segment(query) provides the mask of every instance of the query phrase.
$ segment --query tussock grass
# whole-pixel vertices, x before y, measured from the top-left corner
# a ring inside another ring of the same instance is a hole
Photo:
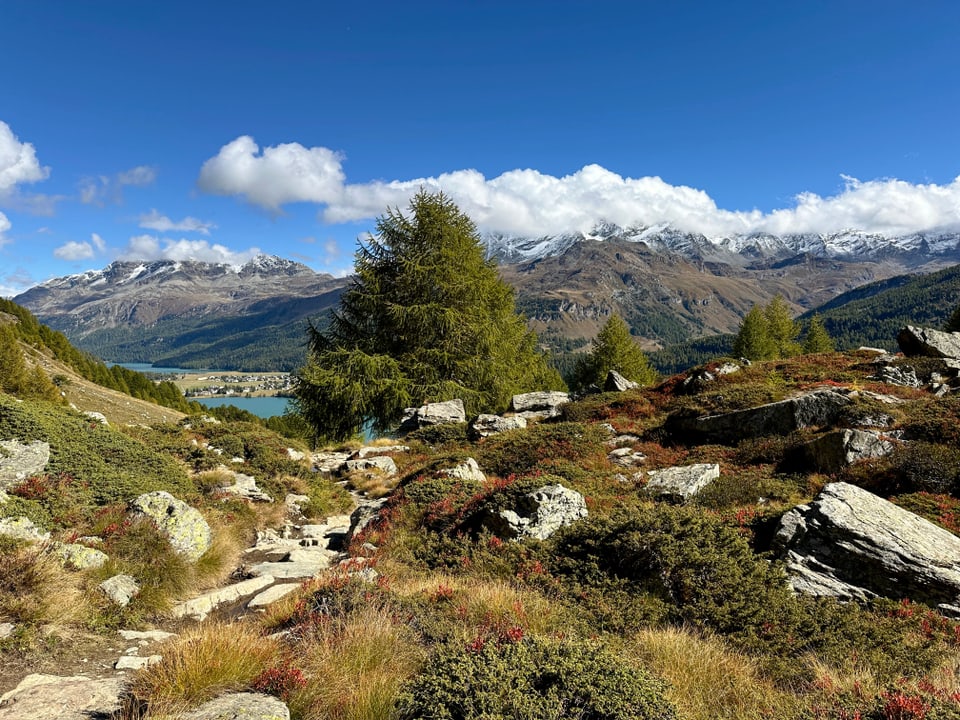
[[[384,497],[392,492],[399,485],[400,476],[390,476],[377,470],[367,470],[351,473],[348,477],[349,487],[373,499]]]
[[[82,586],[83,575],[65,569],[48,546],[42,545],[23,546],[5,541],[0,549],[0,621],[48,626],[48,630],[58,631],[85,618],[92,611],[92,604]]]
[[[296,650],[296,656],[308,681],[307,686],[291,694],[289,705],[294,716],[306,720],[380,720],[391,716],[397,694],[402,684],[416,673],[423,661],[423,653],[409,629],[396,623],[387,610],[372,607],[363,609],[346,618],[328,623],[316,629]]]
[[[164,659],[159,663],[140,670],[132,679],[131,694],[141,709],[145,706],[155,716],[198,705],[223,693],[246,690],[258,675],[281,659],[281,647],[277,641],[259,634],[255,628],[242,623],[225,624],[207,623],[192,628],[157,649]]]
[[[626,641],[627,652],[665,680],[669,686],[666,694],[685,720],[750,720],[775,717],[788,718],[796,715],[798,708],[795,696],[778,689],[762,678],[754,660],[729,648],[718,638],[701,635],[689,630],[675,628],[646,629]]]

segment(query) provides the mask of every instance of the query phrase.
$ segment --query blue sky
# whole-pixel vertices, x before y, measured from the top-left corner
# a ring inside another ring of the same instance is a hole
[[[102,266],[115,259],[189,258],[240,262],[258,250],[300,260],[322,272],[349,271],[358,234],[374,229],[374,218],[421,187],[445,189],[486,231],[528,235],[587,229],[601,219],[627,224],[668,223],[716,237],[736,232],[830,232],[852,227],[889,234],[960,227],[960,3],[952,2],[561,2],[177,2],[4,0],[0,5],[0,294],[10,295],[50,277]]]

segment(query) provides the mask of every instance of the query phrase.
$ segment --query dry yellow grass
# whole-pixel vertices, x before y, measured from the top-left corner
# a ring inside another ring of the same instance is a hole
[[[89,617],[93,611],[91,596],[83,587],[84,575],[64,568],[48,545],[34,545],[14,548],[4,548],[0,553],[0,620],[39,626],[44,625],[46,630],[60,633],[68,627]]]
[[[278,662],[281,657],[281,647],[277,641],[261,635],[256,627],[243,623],[224,624],[208,623],[187,630],[175,639],[158,648],[157,653],[163,656],[162,662],[139,671],[133,678],[131,692],[136,699],[147,705],[151,716],[165,715],[186,707],[194,706],[226,692],[245,690],[261,672]]]
[[[794,696],[779,690],[760,677],[754,662],[747,657],[730,649],[718,638],[706,637],[684,629],[667,628],[646,630],[625,641],[627,652],[669,683],[668,696],[685,720],[758,720],[762,718],[788,718],[796,713],[796,700]]]
[[[396,624],[387,611],[375,608],[366,608],[346,618],[332,621],[313,632],[296,649],[297,662],[308,681],[307,686],[293,693],[288,703],[294,716],[306,720],[379,720],[390,716],[396,695],[402,684],[416,672],[422,662],[422,651],[407,627]]]

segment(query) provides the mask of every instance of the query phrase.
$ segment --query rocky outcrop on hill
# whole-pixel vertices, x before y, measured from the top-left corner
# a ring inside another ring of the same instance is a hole
[[[480,414],[471,424],[469,430],[471,436],[476,439],[483,438],[511,430],[526,428],[527,424],[526,418],[519,416],[514,416],[506,417],[490,414]]]
[[[525,495],[514,508],[488,514],[483,520],[484,525],[496,535],[504,539],[519,540],[525,538],[546,539],[562,527],[569,525],[588,514],[585,499],[580,493],[557,484],[539,488]]]
[[[880,457],[890,454],[894,448],[894,444],[879,432],[850,429],[827,432],[805,446],[806,454],[813,467],[822,472],[830,473],[839,471],[853,463],[863,459]]]
[[[783,516],[774,539],[774,547],[785,561],[789,580],[797,592],[818,596],[831,596],[846,600],[864,600],[872,597],[907,598],[932,605],[957,605],[960,598],[960,538],[920,517],[858,487],[845,483],[830,483],[807,505],[798,506]]]
[[[693,464],[695,465],[673,467],[647,472],[648,480],[645,488],[647,493],[656,497],[677,502],[685,502],[695,496],[720,475],[720,469],[718,464]]]
[[[603,390],[606,392],[621,392],[636,389],[640,387],[638,383],[629,380],[615,370],[610,370],[605,380]]]
[[[131,504],[131,513],[134,518],[145,517],[155,524],[158,529],[168,537],[173,548],[191,561],[196,561],[208,550],[212,542],[211,529],[200,512],[164,491],[155,491],[137,497]]]
[[[281,700],[269,695],[257,693],[229,693],[206,703],[194,710],[180,716],[180,720],[289,720],[290,716],[289,709]]]
[[[960,333],[939,331],[934,329],[907,326],[900,330],[897,339],[899,345],[904,354],[909,357],[916,356],[960,359]]]
[[[570,401],[570,397],[568,393],[556,391],[539,391],[520,394],[512,396],[511,407],[512,411],[527,419],[538,419],[557,416],[559,412],[559,406]]]
[[[466,422],[466,414],[465,407],[461,398],[442,402],[428,403],[417,408],[406,408],[398,432],[402,434],[421,428],[435,425],[459,423]]]
[[[475,459],[471,458],[467,458],[466,460],[452,467],[439,470],[438,474],[472,484],[481,484],[486,481],[486,477],[479,467]]]
[[[846,395],[830,390],[818,390],[785,400],[723,414],[691,418],[687,417],[671,418],[670,423],[673,433],[681,439],[693,439],[704,442],[736,443],[745,438],[760,437],[770,435],[785,435],[802,428],[828,426],[836,422],[842,411],[852,401]]]
[[[0,490],[4,490],[29,477],[41,474],[49,461],[50,455],[50,447],[48,443],[40,441],[29,443],[22,443],[16,440],[5,440],[0,442]]]

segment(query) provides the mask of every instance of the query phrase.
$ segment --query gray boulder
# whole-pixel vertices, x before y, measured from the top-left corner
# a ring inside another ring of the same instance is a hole
[[[774,539],[774,548],[785,561],[789,580],[796,591],[817,596],[831,596],[846,600],[863,600],[877,596],[895,599],[908,598],[935,606],[939,604],[960,605],[960,538],[920,517],[858,487],[845,483],[830,483],[810,504],[796,507],[783,516]]]
[[[605,392],[622,392],[639,388],[639,384],[629,380],[615,370],[610,370],[605,380],[603,388]]]
[[[511,430],[518,429],[522,429],[527,427],[527,422],[525,418],[520,416],[503,417],[503,416],[488,414],[480,414],[471,424],[469,430],[470,434],[474,439],[483,438]]]
[[[918,388],[922,386],[922,383],[917,376],[914,368],[908,366],[900,367],[889,365],[885,365],[880,367],[875,378],[887,384],[905,387]]]
[[[678,502],[685,502],[696,495],[705,487],[720,476],[719,464],[696,464],[687,466],[678,466],[647,472],[646,492],[656,497]]]
[[[347,538],[351,539],[364,530],[379,514],[381,510],[388,503],[388,498],[382,498],[377,500],[362,503],[350,514],[350,525],[347,534]]]
[[[404,420],[404,426],[412,424],[419,428],[436,425],[466,422],[466,413],[462,399],[455,399],[447,401],[434,403],[428,403],[417,408],[408,408]]]
[[[260,489],[256,482],[255,478],[249,475],[229,470],[221,465],[221,470],[232,476],[234,483],[231,485],[218,488],[217,492],[224,494],[259,502],[273,502],[272,498]]]
[[[526,538],[546,539],[559,529],[587,516],[588,512],[584,497],[578,492],[558,484],[541,487],[527,494],[515,508],[490,514],[483,519],[484,524],[496,535],[504,539],[519,540]]]
[[[894,444],[877,432],[859,430],[843,429],[829,432],[807,444],[805,448],[808,459],[818,471],[830,473],[837,472],[853,463],[863,459],[880,457],[890,454],[894,449]]]
[[[24,444],[16,440],[0,441],[0,490],[7,489],[29,477],[41,474],[49,461],[50,453],[50,447],[48,443],[40,441]]]
[[[365,473],[374,472],[378,472],[392,477],[398,473],[398,469],[393,458],[386,456],[372,456],[359,459],[346,461],[343,466],[343,472],[348,473],[361,472]]]
[[[773,435],[785,435],[804,427],[830,426],[837,420],[843,410],[851,401],[847,396],[831,390],[819,390],[796,397],[752,408],[716,415],[693,418],[671,419],[674,433],[710,442],[735,443],[745,438]]]
[[[134,577],[124,574],[120,574],[111,577],[101,583],[98,587],[114,604],[120,607],[125,607],[133,598],[139,594],[140,586]]]
[[[559,406],[570,401],[569,393],[554,391],[539,391],[514,395],[511,402],[511,408],[514,412],[526,414],[531,417],[553,417],[559,414]]]
[[[353,453],[349,459],[353,460],[366,458],[372,456],[383,455],[393,453],[405,453],[410,451],[410,447],[405,445],[399,445],[381,446],[366,446],[362,447]]]
[[[161,532],[167,536],[173,548],[180,554],[192,561],[198,560],[210,547],[212,540],[211,529],[200,512],[164,491],[155,491],[137,497],[131,504],[131,513],[134,518],[144,517],[150,520]]]
[[[350,458],[352,453],[348,452],[328,451],[330,452],[320,452],[313,454],[312,459],[314,471],[324,473],[336,473],[341,471],[345,462]]]
[[[0,535],[19,540],[24,540],[30,542],[42,542],[50,539],[50,532],[44,532],[39,528],[28,518],[23,516],[4,518],[0,519]]]
[[[64,565],[69,568],[79,570],[102,567],[109,559],[107,554],[97,549],[74,543],[54,543],[54,552]]]
[[[486,481],[486,477],[479,467],[476,461],[472,458],[467,458],[465,461],[453,467],[439,470],[438,474],[444,476],[460,480],[467,483],[474,484],[481,484]]]
[[[81,676],[64,677],[40,674],[32,674],[27,676],[12,690],[0,696],[0,720],[90,720],[94,718],[111,718],[122,709],[120,698],[125,689],[125,681],[121,678],[94,679]]]
[[[960,359],[960,333],[939,331],[934,329],[908,326],[900,330],[897,337],[898,344],[905,355],[909,357],[919,356]]]
[[[289,720],[290,714],[286,704],[277,698],[269,695],[257,693],[229,693],[203,704],[198,708],[190,712],[177,716],[182,720]]]

